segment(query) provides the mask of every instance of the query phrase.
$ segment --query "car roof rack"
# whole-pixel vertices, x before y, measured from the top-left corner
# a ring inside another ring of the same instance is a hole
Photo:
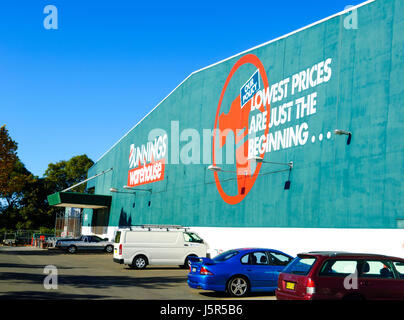
[[[331,256],[329,257],[336,256],[334,257],[341,256],[360,256],[379,257],[390,257],[388,256],[383,254],[365,253],[352,252],[340,251],[309,251],[311,252],[307,252],[299,253],[299,255],[316,255]]]
[[[351,254],[351,252],[339,251],[311,251],[306,253],[311,254],[327,255],[332,256],[342,255]]]
[[[132,228],[137,228],[148,229],[148,231],[151,231],[151,229],[166,229],[168,232],[169,230],[170,229],[183,230],[187,230],[191,228],[187,227],[186,227],[179,225],[172,225],[154,224],[144,224],[140,225],[134,225],[129,228],[132,230]]]

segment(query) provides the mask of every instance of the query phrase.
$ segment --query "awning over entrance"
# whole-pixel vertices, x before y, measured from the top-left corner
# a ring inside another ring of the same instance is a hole
[[[99,195],[82,193],[68,192],[58,192],[47,196],[49,205],[53,206],[62,207],[85,208],[98,209],[102,208],[106,208],[110,206],[112,197],[107,195]]]

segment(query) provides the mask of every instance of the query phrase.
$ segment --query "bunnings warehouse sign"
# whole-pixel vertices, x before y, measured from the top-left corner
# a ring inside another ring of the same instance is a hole
[[[224,84],[217,107],[215,122],[212,153],[212,162],[215,167],[217,163],[216,155],[217,150],[223,148],[228,141],[228,136],[231,132],[237,146],[235,151],[238,195],[228,195],[222,187],[218,173],[214,172],[216,186],[223,200],[230,204],[236,204],[243,200],[253,186],[263,163],[258,163],[253,171],[250,159],[258,156],[263,157],[267,153],[306,144],[308,137],[308,125],[304,119],[317,113],[317,91],[301,96],[306,90],[327,83],[332,77],[332,59],[328,58],[304,69],[276,83],[269,85],[268,76],[263,65],[257,56],[249,53],[240,58],[233,66]],[[256,69],[251,76],[240,88],[240,93],[230,102],[230,106],[223,105],[224,95],[228,93],[228,87],[231,80],[237,73],[240,68],[247,64],[252,65]],[[299,124],[291,126],[286,125],[294,119],[299,120]],[[275,129],[282,124],[288,127],[279,130]],[[277,103],[277,107],[271,107],[271,103]],[[299,94],[300,98],[294,98],[295,94]],[[221,111],[224,109],[230,111],[226,113]]]
[[[133,187],[154,182],[164,180],[165,159],[167,152],[167,135],[164,135],[137,147],[133,143],[130,147],[129,158],[129,168],[127,186]]]

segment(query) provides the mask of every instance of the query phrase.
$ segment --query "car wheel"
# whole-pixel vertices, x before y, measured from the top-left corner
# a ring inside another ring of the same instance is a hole
[[[72,254],[76,253],[77,249],[77,247],[72,245],[67,248],[68,253]]]
[[[145,256],[141,255],[135,257],[131,266],[132,268],[139,269],[144,269],[147,265],[147,258]]]
[[[105,251],[108,253],[112,253],[113,251],[113,246],[112,245],[108,245],[105,247]]]
[[[184,262],[184,265],[180,265],[180,268],[187,269],[189,269],[191,264],[189,258],[194,257],[198,257],[195,255],[190,255],[188,256],[187,256]]]
[[[247,279],[245,277],[241,276],[235,276],[228,281],[227,290],[230,295],[234,297],[241,297],[246,296],[249,292],[249,283]]]

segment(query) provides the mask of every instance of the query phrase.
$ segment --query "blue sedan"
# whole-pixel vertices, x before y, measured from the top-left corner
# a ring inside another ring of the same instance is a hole
[[[194,257],[190,259],[190,271],[188,275],[188,284],[191,288],[226,292],[234,297],[241,297],[246,295],[250,292],[268,291],[274,291],[277,287],[278,275],[293,258],[289,255],[277,250],[256,248],[250,249],[236,249],[227,251],[213,258],[198,258]]]

